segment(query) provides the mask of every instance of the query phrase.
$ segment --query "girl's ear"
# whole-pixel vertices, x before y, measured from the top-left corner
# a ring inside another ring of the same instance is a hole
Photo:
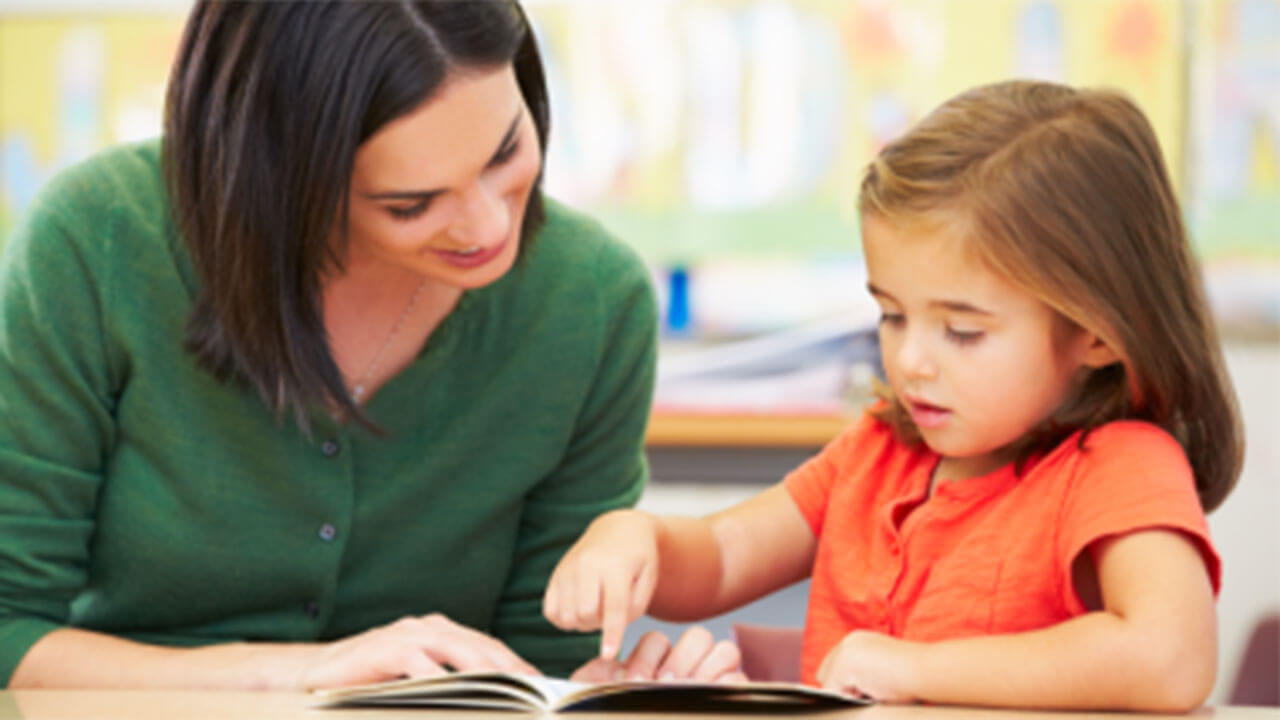
[[[1081,355],[1081,361],[1083,365],[1093,368],[1102,368],[1120,362],[1120,356],[1103,339],[1092,333],[1085,331],[1081,342],[1083,347]]]

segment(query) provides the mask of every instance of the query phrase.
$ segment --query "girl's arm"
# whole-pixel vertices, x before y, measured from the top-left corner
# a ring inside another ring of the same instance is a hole
[[[692,621],[719,614],[805,578],[812,569],[817,541],[784,485],[780,483],[732,507],[701,519],[674,517],[658,518],[658,565],[661,570],[648,612],[661,620]]]
[[[852,632],[828,655],[817,675],[823,686],[864,692],[882,700],[1031,708],[1100,709],[1183,712],[1201,705],[1213,686],[1216,666],[1216,626],[1213,593],[1200,553],[1185,535],[1171,530],[1151,529],[1098,540],[1092,546],[1104,608],[1038,631],[927,643],[908,642],[869,632]]]
[[[705,518],[659,517],[638,511],[619,511],[599,517],[556,567],[544,598],[544,613],[553,624],[569,630],[602,630],[602,656],[611,657],[619,650],[626,623],[647,612],[663,619],[685,621],[714,615],[806,577],[811,569],[817,541],[785,487],[779,484],[737,505]]]

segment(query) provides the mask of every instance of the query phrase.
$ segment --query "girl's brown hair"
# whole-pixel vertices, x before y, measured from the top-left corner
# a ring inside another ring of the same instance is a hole
[[[1011,81],[975,88],[951,99],[882,151],[868,167],[860,190],[859,211],[894,223],[946,216],[961,219],[965,240],[983,262],[1107,344],[1122,360],[1091,372],[1045,424],[1020,441],[1015,449],[1020,462],[1055,446],[1076,430],[1088,431],[1110,421],[1129,417],[1156,423],[1179,441],[1191,462],[1201,503],[1207,511],[1219,505],[1235,484],[1243,459],[1242,425],[1198,269],[1190,248],[1178,204],[1153,130],[1136,104],[1115,91],[1075,89],[1046,82]],[[878,415],[908,441],[918,441],[919,433],[892,394]]]

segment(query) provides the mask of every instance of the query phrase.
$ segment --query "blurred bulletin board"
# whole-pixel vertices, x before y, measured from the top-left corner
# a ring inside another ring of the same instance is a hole
[[[1198,246],[1206,259],[1280,260],[1280,19],[1279,0],[650,0],[527,0],[547,59],[553,102],[553,139],[546,180],[551,193],[594,213],[657,265],[704,262],[707,257],[846,257],[856,252],[856,225],[852,211],[860,169],[876,149],[942,100],[971,85],[1014,76],[1035,76],[1077,84],[1118,86],[1129,92],[1151,117],[1182,191]],[[139,11],[136,4],[98,4],[95,11],[42,12],[30,2],[15,11],[0,0],[0,238],[51,173],[105,145],[158,134],[164,84],[185,11],[184,3],[162,2],[160,11]]]
[[[164,90],[169,67],[179,40],[185,7],[172,8],[166,13],[72,13],[43,14],[30,11],[6,13],[0,0],[0,238],[6,238],[18,216],[53,173],[107,145],[155,136],[160,132]]]
[[[1280,262],[1280,0],[1198,3],[1188,38],[1193,49],[1190,79],[1194,94],[1189,109],[1189,181],[1191,228],[1203,252],[1210,259],[1264,259],[1274,264]]]

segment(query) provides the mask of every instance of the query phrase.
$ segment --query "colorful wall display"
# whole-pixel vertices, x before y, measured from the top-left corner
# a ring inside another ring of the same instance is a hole
[[[772,0],[529,0],[528,7],[544,48],[553,103],[553,138],[546,179],[552,193],[597,215],[657,264],[700,262],[706,258],[841,255],[857,251],[853,206],[861,168],[878,147],[945,98],[971,85],[1017,76],[1118,87],[1130,93],[1151,117],[1183,195],[1197,245],[1208,260],[1262,257],[1280,262],[1280,54],[1280,0]],[[170,3],[162,12],[139,12],[136,5],[91,14],[0,11],[0,232],[5,236],[38,187],[58,169],[108,144],[158,134],[165,78],[179,36],[184,8]]]

